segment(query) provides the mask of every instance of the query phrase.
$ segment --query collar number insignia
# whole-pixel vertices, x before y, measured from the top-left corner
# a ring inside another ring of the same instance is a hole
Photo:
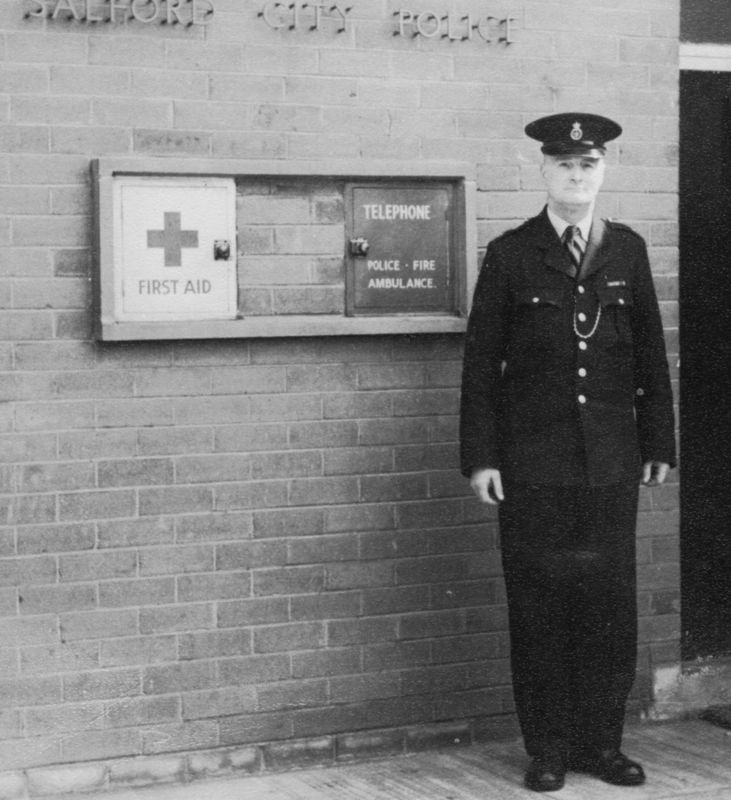
[[[578,141],[582,139],[583,135],[583,131],[579,122],[578,121],[573,123],[572,129],[570,133],[570,138],[574,141]]]

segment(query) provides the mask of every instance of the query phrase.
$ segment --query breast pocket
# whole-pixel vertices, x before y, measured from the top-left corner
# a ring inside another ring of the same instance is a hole
[[[632,338],[631,318],[633,302],[631,287],[627,286],[603,286],[596,289],[601,308],[601,312],[604,319],[604,325],[599,327],[607,344],[614,344],[624,347],[632,346]]]
[[[523,355],[528,354],[546,353],[554,350],[563,337],[563,315],[565,299],[562,291],[553,287],[531,287],[517,294],[514,319],[513,342],[514,348]]]

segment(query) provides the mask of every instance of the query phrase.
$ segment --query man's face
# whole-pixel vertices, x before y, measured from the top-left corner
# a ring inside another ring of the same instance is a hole
[[[542,174],[547,190],[549,198],[556,204],[573,206],[590,204],[594,201],[603,182],[605,167],[605,162],[603,158],[592,158],[581,156],[545,156],[542,168]]]

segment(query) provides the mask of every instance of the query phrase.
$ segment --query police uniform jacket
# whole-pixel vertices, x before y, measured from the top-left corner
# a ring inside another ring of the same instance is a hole
[[[642,463],[650,459],[675,464],[674,415],[662,326],[644,240],[626,225],[596,218],[579,272],[543,209],[542,213],[490,242],[476,287],[467,330],[462,385],[460,432],[462,473],[469,476],[474,468],[497,468],[508,481],[562,485],[603,485],[638,480]]]

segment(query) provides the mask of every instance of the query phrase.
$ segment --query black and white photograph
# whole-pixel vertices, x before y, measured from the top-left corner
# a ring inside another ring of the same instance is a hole
[[[731,2],[715,0],[0,0],[0,800],[531,800],[731,800],[731,158]]]

